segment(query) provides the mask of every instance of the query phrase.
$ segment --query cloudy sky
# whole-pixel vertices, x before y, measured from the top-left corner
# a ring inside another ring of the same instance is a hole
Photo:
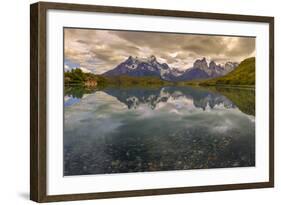
[[[241,37],[215,36],[183,34],[174,34],[146,32],[119,31],[84,29],[76,29],[64,28],[64,45],[65,59],[64,66],[66,70],[73,68],[79,67],[83,70],[99,74],[112,69],[125,60],[130,56],[142,58],[155,55],[158,61],[162,63],[167,63],[170,67],[174,67],[183,70],[190,68],[195,60],[204,57],[209,61],[213,59],[216,63],[223,64],[228,61],[232,61],[239,62],[248,57],[255,56],[255,38]]]

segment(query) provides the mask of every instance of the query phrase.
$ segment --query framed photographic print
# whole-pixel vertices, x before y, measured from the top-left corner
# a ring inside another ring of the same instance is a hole
[[[30,116],[31,120],[30,183],[31,201],[44,202],[184,193],[274,187],[274,24],[273,17],[163,10],[39,2],[31,5],[30,31],[31,93]]]

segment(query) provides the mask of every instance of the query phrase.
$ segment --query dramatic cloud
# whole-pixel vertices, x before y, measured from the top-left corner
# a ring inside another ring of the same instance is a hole
[[[65,51],[65,68],[69,69],[77,67],[81,67],[85,70],[100,74],[108,70],[112,69],[130,56],[147,57],[151,55],[155,55],[159,62],[166,63],[173,67],[184,70],[190,68],[195,60],[199,58],[206,57],[209,61],[213,60],[218,63],[223,64],[228,61],[232,61],[239,62],[248,57],[255,55],[255,38],[247,37],[216,36],[206,35],[180,34],[172,34],[152,32],[113,31],[109,30],[77,29],[66,28],[64,31]]]

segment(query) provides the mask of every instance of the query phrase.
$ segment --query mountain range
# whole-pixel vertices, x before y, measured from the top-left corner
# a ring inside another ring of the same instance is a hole
[[[208,79],[223,76],[232,71],[239,65],[235,62],[228,62],[224,65],[220,65],[212,61],[208,64],[206,58],[198,59],[194,62],[192,67],[185,70],[180,70],[176,68],[172,68],[167,64],[158,62],[157,58],[153,55],[147,58],[140,58],[131,56],[126,60],[115,67],[115,68],[104,73],[101,75],[109,77],[125,75],[135,77],[139,77],[152,76],[159,77],[164,80],[171,81],[186,81],[202,79]]]

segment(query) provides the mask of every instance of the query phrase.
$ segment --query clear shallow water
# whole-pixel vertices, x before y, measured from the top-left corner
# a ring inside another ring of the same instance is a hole
[[[66,88],[64,115],[64,176],[75,175],[99,174],[157,171],[199,169],[255,166],[255,137],[254,90],[236,89],[230,89],[208,90],[199,88],[183,87],[139,88],[108,88],[101,90],[87,90],[77,87]]]

